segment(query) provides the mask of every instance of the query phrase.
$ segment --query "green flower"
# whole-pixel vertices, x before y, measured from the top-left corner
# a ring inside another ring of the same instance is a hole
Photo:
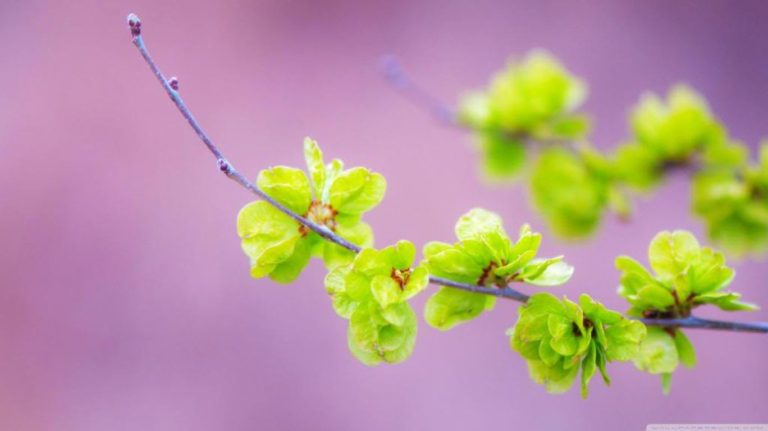
[[[727,311],[750,311],[758,309],[755,305],[740,301],[740,294],[725,290],[734,278],[734,270],[728,267],[722,254],[706,247],[700,247],[695,237],[687,231],[664,231],[655,236],[650,245],[648,253],[650,265],[655,274],[650,273],[643,265],[627,256],[621,256],[616,259],[616,267],[622,272],[618,293],[631,304],[629,315],[650,318],[684,318],[690,316],[693,309],[704,304],[711,304]],[[694,347],[680,329],[652,328],[641,345],[640,353],[634,360],[636,367],[661,376],[664,393],[669,392],[672,374],[679,362],[688,367],[694,367],[696,360]]]
[[[711,167],[727,167],[738,166],[744,162],[746,154],[742,145],[730,141],[724,128],[711,112],[704,98],[685,85],[676,85],[668,92],[666,104],[658,95],[650,93],[643,96],[630,115],[631,126],[633,134],[632,141],[618,147],[616,158],[616,168],[625,183],[641,190],[647,190],[657,185],[669,168],[697,163]]]
[[[631,124],[634,135],[635,141],[647,148],[662,161],[685,161],[697,150],[722,139],[722,131],[716,119],[711,113],[705,100],[693,90],[683,85],[676,85],[668,92],[666,105],[656,94],[645,94],[631,114]]]
[[[407,241],[401,241],[394,245],[380,250],[364,249],[357,255],[352,263],[336,267],[326,276],[325,286],[333,301],[333,306],[338,315],[349,320],[348,341],[350,350],[359,360],[367,365],[375,365],[382,362],[397,363],[406,359],[412,352],[417,331],[417,318],[407,301],[425,288],[429,282],[429,272],[425,266],[412,267],[415,251],[413,244]]]
[[[586,96],[586,86],[580,79],[573,76],[550,54],[539,50],[530,52],[521,62],[511,62],[506,69],[495,75],[487,91],[471,93],[460,102],[460,121],[477,131],[477,141],[484,156],[484,171],[490,178],[505,178],[515,174],[523,164],[525,139],[538,140],[579,140],[589,131],[589,121],[585,116],[573,113],[583,102]]]
[[[705,221],[708,234],[714,241],[736,255],[761,253],[768,249],[768,144],[764,144],[761,149],[761,159],[758,164],[739,171],[729,170],[710,170],[699,173],[695,176],[692,187],[693,212]]]
[[[656,235],[650,244],[648,254],[650,265],[656,275],[653,275],[638,262],[627,256],[621,256],[616,259],[616,266],[622,273],[618,293],[632,305],[629,313],[634,316],[668,318],[688,317],[693,308],[706,304],[711,304],[727,311],[746,311],[758,309],[755,305],[740,301],[741,294],[725,290],[734,277],[734,270],[728,267],[722,254],[706,247],[700,247],[695,237],[688,231],[665,231]]]
[[[322,153],[314,140],[307,138],[304,142],[304,151],[309,174],[294,168],[279,166],[261,171],[257,181],[258,187],[271,197],[292,211],[334,232],[340,236],[360,246],[369,247],[373,242],[373,235],[369,226],[360,220],[363,214],[377,206],[382,199],[386,189],[386,181],[381,175],[360,167],[344,170],[342,161],[336,159],[324,166]],[[329,268],[351,261],[354,253],[323,239],[317,234],[281,212],[265,201],[257,201],[248,204],[238,213],[237,229],[242,242],[242,248],[251,261],[251,275],[255,278],[267,276],[278,282],[289,283],[297,277],[313,255],[321,257]]]
[[[458,282],[491,287],[505,287],[511,282],[522,282],[542,286],[553,286],[565,283],[572,275],[574,268],[562,261],[562,256],[548,259],[537,259],[536,255],[541,241],[541,234],[531,232],[527,224],[521,228],[518,241],[514,243],[508,237],[497,214],[481,209],[473,209],[460,218],[454,229],[459,242],[452,245],[440,242],[430,242],[424,248],[425,262],[432,275],[446,278]],[[425,321],[437,329],[446,330],[474,318],[495,305],[496,297],[443,287],[436,292],[428,301],[425,308]]]
[[[548,293],[538,293],[531,296],[527,303],[518,309],[519,315],[517,323],[509,332],[511,347],[527,361],[531,377],[536,383],[545,385],[549,393],[561,393],[566,391],[572,386],[581,368],[581,396],[587,398],[588,384],[595,373],[599,369],[606,385],[610,383],[606,368],[607,362],[631,360],[637,355],[640,341],[645,337],[646,329],[642,322],[624,319],[619,313],[607,309],[587,295],[581,295],[577,304],[564,297],[562,301]]]

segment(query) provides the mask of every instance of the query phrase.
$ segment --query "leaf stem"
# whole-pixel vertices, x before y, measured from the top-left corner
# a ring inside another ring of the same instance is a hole
[[[135,14],[129,14],[127,20],[132,37],[132,41],[176,107],[211,153],[216,158],[218,169],[225,175],[252,193],[269,203],[282,212],[327,240],[356,253],[360,252],[362,248],[341,237],[334,232],[292,211],[272,198],[238,171],[226,158],[197,121],[179,94],[179,82],[176,77],[166,78],[150,55],[142,37],[142,22]],[[390,59],[388,63],[382,64],[385,71],[393,82],[414,98],[431,105],[434,114],[444,121],[448,120],[452,125],[457,125],[453,111],[414,84],[402,73],[395,59]],[[768,323],[743,323],[708,320],[689,317],[684,319],[639,319],[648,325],[668,327],[703,328],[736,331],[761,332],[768,333]],[[430,283],[476,293],[491,295],[523,303],[527,302],[529,296],[510,287],[495,288],[462,283],[440,277],[430,276]]]

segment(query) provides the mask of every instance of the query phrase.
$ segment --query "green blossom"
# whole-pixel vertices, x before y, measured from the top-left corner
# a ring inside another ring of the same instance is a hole
[[[504,287],[513,282],[521,282],[541,286],[555,286],[566,282],[572,275],[574,268],[562,261],[562,256],[546,259],[535,258],[542,238],[540,234],[532,232],[527,225],[522,227],[517,242],[512,242],[503,228],[501,219],[497,214],[481,209],[474,209],[459,218],[454,230],[459,242],[452,244],[437,242],[428,243],[424,248],[425,262],[432,275],[446,278],[458,282],[491,287]],[[472,319],[493,308],[497,299],[493,296],[442,287],[428,301],[425,308],[425,320],[433,327],[445,330]]]
[[[692,186],[693,212],[705,221],[709,236],[716,242],[727,250],[737,255],[749,253],[761,253],[768,249],[768,144],[762,144],[759,163],[740,171],[728,170],[707,170],[696,175]]]
[[[646,191],[660,182],[666,171],[673,167],[695,164],[710,166],[732,166],[741,164],[745,159],[745,152],[742,146],[730,141],[724,128],[713,115],[703,97],[685,85],[675,85],[668,93],[666,103],[656,94],[650,93],[643,96],[630,115],[630,120],[633,136],[631,141],[618,147],[615,164],[623,182]]]
[[[531,296],[527,303],[518,309],[519,317],[514,327],[509,331],[511,347],[526,360],[531,377],[536,383],[543,384],[549,393],[561,393],[570,389],[581,369],[581,394],[585,399],[588,393],[588,383],[598,369],[607,385],[611,383],[605,367],[608,362],[632,360],[638,353],[639,343],[646,335],[646,329],[642,322],[624,319],[619,313],[609,310],[585,294],[581,295],[578,304],[565,298],[561,300],[548,293],[538,293]]]
[[[688,317],[694,307],[706,304],[711,304],[727,311],[756,310],[756,305],[740,302],[740,294],[726,290],[734,275],[734,270],[726,265],[724,255],[706,247],[700,247],[695,237],[688,231],[665,231],[656,235],[649,246],[648,256],[653,275],[640,263],[627,256],[621,256],[616,259],[616,266],[622,273],[618,293],[631,304],[630,314],[645,317]]]
[[[631,114],[631,125],[636,141],[646,147],[661,158],[667,160],[685,160],[695,150],[706,145],[714,139],[720,138],[720,130],[717,122],[711,113],[705,100],[693,90],[683,85],[676,85],[668,92],[666,104],[655,94],[647,94],[642,97],[638,105]]]
[[[361,216],[378,205],[386,191],[386,181],[381,175],[360,167],[345,170],[341,161],[336,159],[325,166],[322,153],[314,140],[307,138],[304,143],[304,150],[309,176],[304,171],[286,166],[277,166],[261,171],[258,177],[257,184],[265,193],[292,211],[334,232],[340,236],[360,246],[369,247],[373,242],[373,235],[369,225],[361,221]],[[267,276],[276,281],[286,283],[293,281],[301,272],[312,256],[321,257],[329,268],[352,261],[353,253],[323,239],[316,233],[303,226],[264,201],[248,203],[238,214],[237,229],[242,242],[242,248],[251,261],[251,275],[255,278]]]
[[[616,267],[622,272],[618,293],[632,305],[628,313],[634,316],[660,319],[689,317],[693,309],[701,305],[710,304],[726,311],[750,311],[758,309],[755,305],[740,301],[741,294],[725,290],[734,278],[734,270],[726,265],[723,255],[706,247],[700,247],[695,237],[687,231],[664,231],[655,236],[649,247],[648,256],[652,273],[641,264],[626,255],[616,258]],[[633,360],[638,368],[661,376],[664,393],[669,391],[672,373],[680,362],[689,367],[695,366],[695,352],[693,346],[681,330],[653,328],[641,345],[640,354]]]
[[[504,178],[515,174],[523,164],[525,153],[525,139],[542,140],[577,140],[583,138],[589,128],[589,120],[582,115],[573,113],[583,102],[586,96],[586,86],[580,79],[573,76],[551,55],[543,51],[536,50],[529,53],[522,61],[509,63],[506,69],[495,75],[487,91],[471,93],[460,102],[460,121],[478,132],[476,140],[483,155],[484,172],[491,178]]]
[[[325,280],[326,290],[332,298],[334,308],[338,315],[349,320],[348,341],[350,350],[359,360],[367,365],[375,365],[382,362],[397,363],[406,359],[412,352],[417,331],[417,318],[407,301],[425,288],[429,282],[429,272],[425,266],[412,267],[416,248],[409,241],[400,241],[395,245],[379,250],[369,248],[361,251],[350,264],[339,266],[329,272]]]

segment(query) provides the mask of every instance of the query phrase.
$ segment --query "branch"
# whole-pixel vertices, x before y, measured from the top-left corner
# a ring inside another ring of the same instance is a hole
[[[380,62],[380,68],[386,79],[399,91],[407,98],[414,102],[417,106],[421,106],[431,113],[437,120],[447,125],[464,129],[465,127],[457,121],[457,114],[454,109],[411,79],[402,69],[396,56],[384,56]]]
[[[692,316],[686,318],[672,319],[646,319],[648,318],[638,319],[646,325],[675,328],[706,329],[741,332],[768,333],[768,323],[762,322],[751,323],[747,322],[738,322],[724,321],[704,319]]]
[[[269,203],[282,212],[327,240],[356,253],[362,251],[360,247],[346,240],[327,228],[319,225],[292,211],[272,198],[244,176],[227,160],[221,151],[204,131],[182,99],[178,91],[179,86],[178,79],[174,77],[167,79],[162,73],[150,55],[142,38],[142,23],[136,14],[130,14],[127,18],[132,37],[132,41],[179,111],[216,159],[220,171],[249,191]],[[648,325],[675,328],[679,327],[715,329],[735,331],[762,332],[768,333],[768,323],[756,324],[707,320],[691,317],[683,319],[639,319]],[[383,64],[383,68],[390,73],[399,87],[423,103],[431,104],[434,115],[454,125],[459,125],[454,119],[453,111],[449,108],[442,109],[446,106],[415,85],[401,73],[395,73],[400,70],[394,59],[395,63]],[[525,303],[530,296],[509,287],[495,288],[462,283],[439,277],[429,276],[430,283],[456,289],[499,297]]]
[[[530,145],[534,143],[548,145],[554,144],[567,146],[574,149],[578,143],[554,138],[549,139],[533,138],[525,133],[518,133],[498,128],[481,128],[471,127],[461,122],[457,110],[444,102],[411,78],[402,68],[396,56],[384,56],[380,63],[381,72],[390,84],[406,98],[418,106],[431,113],[436,120],[445,125],[466,131],[494,134],[507,139],[520,141],[525,144]]]
[[[360,247],[348,241],[326,227],[319,225],[292,211],[272,198],[238,171],[225,157],[221,151],[204,131],[182,99],[178,91],[178,80],[174,77],[169,80],[163,74],[148,52],[141,33],[142,29],[141,20],[134,14],[130,14],[127,19],[133,42],[148,65],[182,115],[216,159],[220,171],[249,191],[268,202],[282,212],[327,240],[356,253],[362,251]],[[516,300],[520,302],[525,302],[528,296],[511,288],[491,288],[461,283],[437,277],[430,277],[431,283],[473,292],[492,295]]]

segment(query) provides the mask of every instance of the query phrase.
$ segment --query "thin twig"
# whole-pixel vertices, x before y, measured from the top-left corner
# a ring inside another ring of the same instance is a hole
[[[134,44],[177,108],[216,159],[220,171],[249,191],[268,202],[276,208],[304,226],[315,232],[325,239],[356,253],[362,251],[360,247],[344,239],[331,230],[295,213],[272,198],[236,170],[210,138],[203,130],[178,93],[179,83],[177,78],[166,79],[150,55],[141,35],[141,20],[134,14],[130,14],[127,19]],[[762,332],[768,333],[768,323],[747,323],[716,321],[691,317],[683,319],[639,319],[648,325],[677,328],[676,327],[726,330],[733,331]],[[529,296],[510,287],[495,288],[462,283],[440,277],[430,276],[430,283],[461,290],[504,298],[523,303],[527,302]],[[418,96],[433,104],[436,113],[441,109],[437,101],[425,92]],[[412,91],[416,88],[406,79],[399,84]],[[453,115],[452,111],[443,111],[450,113],[450,119]]]
[[[400,93],[415,105],[427,111],[437,120],[444,125],[462,130],[498,136],[505,139],[531,145],[535,143],[542,145],[560,145],[575,149],[576,142],[557,138],[545,138],[539,137],[535,138],[527,133],[488,127],[483,128],[469,125],[461,121],[457,109],[449,105],[436,96],[415,80],[410,77],[401,66],[397,57],[391,55],[382,57],[380,63],[380,69],[386,80]]]
[[[677,319],[650,319],[644,318],[639,320],[649,326],[654,326],[678,328],[687,328],[706,329],[741,332],[768,333],[768,323],[760,322],[751,323],[749,322],[739,322],[712,320],[689,316],[690,317]]]
[[[402,69],[396,56],[384,56],[380,62],[380,70],[388,81],[407,98],[411,100],[418,106],[424,107],[439,121],[447,125],[461,128],[465,128],[457,119],[457,115],[454,109],[412,80],[409,77]]]

